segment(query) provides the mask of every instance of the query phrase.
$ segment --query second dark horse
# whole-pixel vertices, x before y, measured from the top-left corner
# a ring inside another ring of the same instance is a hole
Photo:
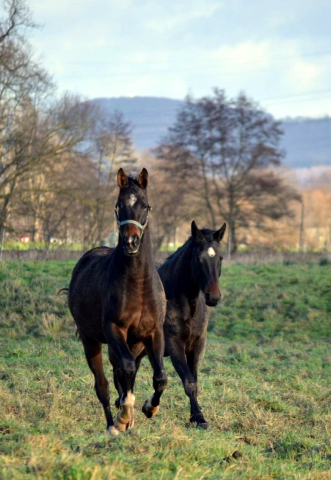
[[[104,409],[109,433],[115,435],[134,425],[134,399],[133,390],[137,370],[135,361],[142,351],[146,350],[153,369],[153,380],[154,394],[144,404],[143,411],[148,418],[154,416],[159,408],[159,400],[166,386],[167,380],[163,365],[164,343],[163,328],[166,306],[163,286],[152,260],[148,216],[149,208],[146,189],[148,182],[148,172],[144,168],[137,178],[128,177],[121,168],[118,173],[117,180],[120,190],[116,208],[116,214],[119,230],[119,243],[115,249],[104,247],[95,248],[84,254],[75,267],[69,287],[69,306],[83,344],[88,364],[95,378],[95,387],[97,395]],[[118,405],[120,410],[114,421],[111,413],[108,384],[104,372],[102,358],[102,344],[107,344],[110,361],[113,367],[115,386],[120,395]]]
[[[165,290],[167,301],[167,311],[164,325],[165,345],[165,356],[170,356],[173,366],[182,380],[186,395],[190,398],[191,412],[190,421],[197,424],[199,428],[208,429],[209,425],[205,419],[197,400],[198,392],[198,365],[206,343],[206,336],[209,317],[207,306],[215,307],[221,298],[219,283],[222,259],[220,248],[220,243],[223,238],[226,228],[226,223],[217,231],[205,229],[200,230],[193,221],[191,227],[191,237],[157,269],[159,273]],[[145,353],[143,352],[137,359],[137,369]]]

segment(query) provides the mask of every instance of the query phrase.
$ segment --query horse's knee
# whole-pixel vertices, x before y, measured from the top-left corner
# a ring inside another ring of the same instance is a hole
[[[122,371],[121,373],[125,375],[125,376],[132,377],[135,375],[136,371],[136,367],[135,360],[124,359],[120,368]]]

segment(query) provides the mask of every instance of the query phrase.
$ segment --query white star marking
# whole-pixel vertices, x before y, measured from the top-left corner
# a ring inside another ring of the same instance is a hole
[[[133,207],[133,206],[136,202],[137,201],[137,197],[133,194],[130,194],[130,197],[128,202],[131,207]]]

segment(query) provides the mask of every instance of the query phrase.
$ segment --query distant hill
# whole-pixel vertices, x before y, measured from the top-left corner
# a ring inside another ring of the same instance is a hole
[[[286,156],[283,162],[294,168],[298,168],[320,166],[331,166],[331,117],[326,117],[318,119],[305,118],[289,119],[282,120],[282,125],[284,133],[282,140],[282,146],[286,152]]]
[[[134,142],[137,150],[148,149],[156,146],[160,140],[167,132],[168,127],[174,123],[177,112],[183,101],[166,98],[150,97],[120,97],[118,98],[99,98],[91,100],[91,102],[100,105],[106,113],[112,113],[116,110],[122,111],[126,119],[132,123]],[[281,146],[285,149],[286,155],[283,162],[291,168],[309,168],[315,166],[331,166],[331,117],[325,117],[320,119],[302,118],[284,119],[282,122],[284,133]]]

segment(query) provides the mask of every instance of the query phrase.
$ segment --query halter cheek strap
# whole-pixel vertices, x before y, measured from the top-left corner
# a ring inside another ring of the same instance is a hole
[[[133,224],[137,226],[141,229],[141,238],[143,234],[146,227],[148,223],[148,212],[145,224],[143,225],[140,223],[134,220],[128,220],[120,221],[118,217],[117,211],[115,208],[115,214],[116,220],[120,234],[121,234],[121,230],[120,227],[126,224]]]

